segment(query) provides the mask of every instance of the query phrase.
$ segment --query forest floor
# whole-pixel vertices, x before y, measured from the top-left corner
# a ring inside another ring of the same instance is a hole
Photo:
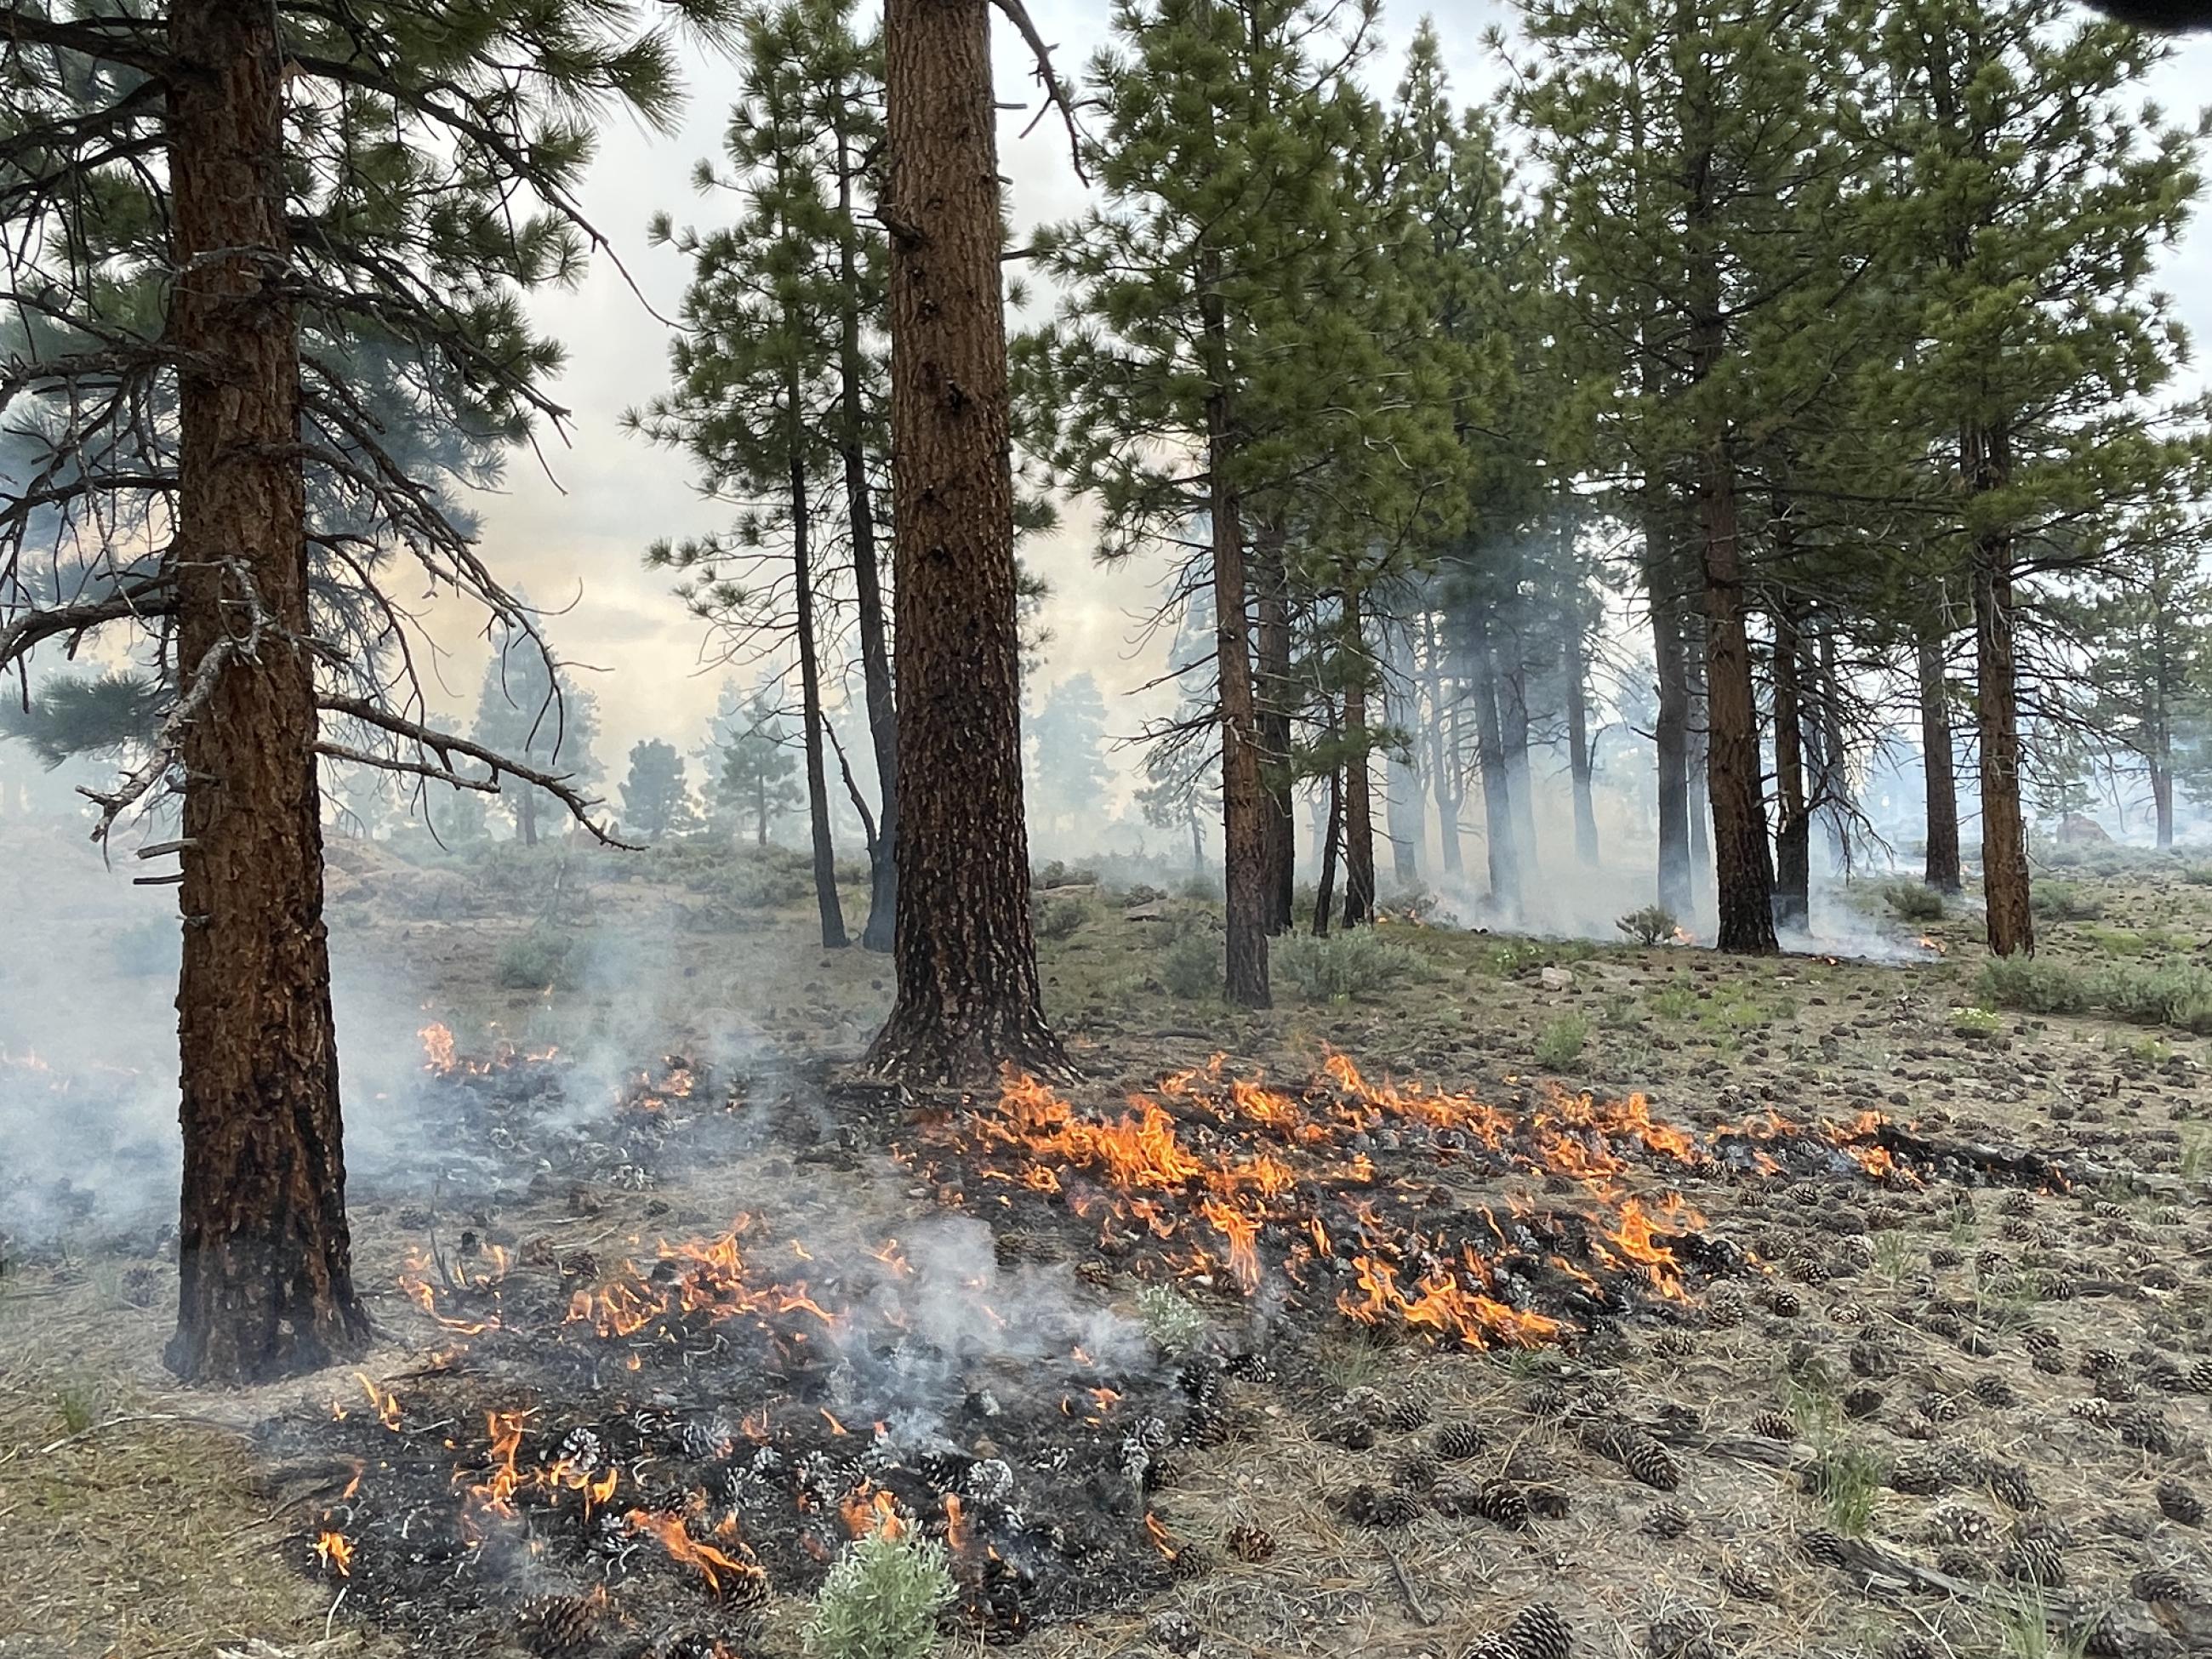
[[[1300,994],[1285,963],[1275,1010],[1232,1012],[1188,978],[1213,914],[1192,898],[1140,902],[1078,885],[1041,896],[1047,1006],[1085,1075],[1066,1097],[1099,1114],[1220,1052],[1225,1076],[1301,1085],[1340,1051],[1362,1071],[1536,1111],[1549,1084],[1606,1098],[1644,1093],[1654,1119],[1709,1134],[1759,1114],[1843,1125],[1876,1112],[1943,1145],[2014,1146],[2101,1176],[2072,1191],[1957,1185],[1942,1172],[1883,1185],[1682,1172],[1704,1229],[1765,1265],[1570,1354],[1378,1343],[1344,1319],[1281,1322],[1281,1382],[1236,1384],[1248,1437],[1189,1448],[1149,1506],[1198,1564],[1120,1605],[1041,1624],[1024,1645],[1039,1655],[1437,1655],[1449,1659],[1540,1602],[1557,1607],[1582,1655],[2063,1655],[2087,1646],[2206,1651],[2212,1560],[2191,1510],[2212,1498],[2212,1277],[2204,1042],[2185,1030],[1984,1007],[1972,916],[1904,922],[1869,889],[1850,911],[1854,936],[1886,932],[1903,961],[1731,958],[1694,948],[1538,941],[1399,921],[1376,929],[1382,954],[1335,964],[1349,994]],[[155,1237],[21,1242],[0,1279],[0,1656],[294,1654],[383,1656],[428,1650],[421,1617],[356,1620],[375,1585],[334,1576],[310,1548],[331,1494],[267,1425],[333,1414],[352,1377],[230,1395],[178,1390],[159,1369],[175,1278]],[[703,861],[665,860],[611,878],[604,866],[416,870],[368,848],[333,848],[337,947],[403,983],[467,1054],[544,1042],[648,1067],[662,1054],[710,1054],[760,1100],[805,1093],[860,1054],[890,994],[882,958],[819,948],[811,908],[780,860],[731,879]],[[842,1133],[828,1158],[757,1136],[655,1179],[504,1189],[476,1218],[489,1238],[558,1240],[532,1267],[556,1294],[561,1253],[715,1234],[742,1208],[798,1237],[841,1214],[903,1228],[934,1207],[928,1188],[866,1135]],[[2212,943],[2212,887],[2187,880],[2183,861],[2112,859],[2068,872],[2043,954],[2059,963],[2198,963]],[[399,1290],[422,1232],[403,1184],[380,1176],[355,1194],[357,1273],[385,1336],[361,1370],[402,1401],[462,1383],[392,1382],[450,1368],[454,1340]],[[1607,1419],[1665,1430],[1679,1476],[1671,1492],[1635,1480],[1594,1423]],[[1435,1493],[1493,1480],[1513,1482],[1538,1502],[1523,1530],[1443,1513]],[[1133,1264],[1077,1245],[1066,1291],[1136,1322]],[[794,1654],[806,1601],[781,1585],[732,1651]],[[1261,1300],[1193,1290],[1188,1300],[1230,1349],[1255,1339]],[[1411,1496],[1404,1526],[1363,1525],[1358,1487]],[[520,1652],[514,1627],[472,1620],[459,1652]],[[599,1653],[647,1652],[661,1631],[629,1612]],[[1443,1460],[1438,1437],[1455,1422],[1480,1427],[1480,1450]],[[1523,1624],[1520,1659],[1549,1659],[1541,1632]],[[1837,1537],[1872,1547],[1838,1566]],[[406,1404],[409,1433],[439,1426]]]

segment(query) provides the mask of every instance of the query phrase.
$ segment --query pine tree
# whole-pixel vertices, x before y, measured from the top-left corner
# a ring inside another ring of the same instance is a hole
[[[1115,775],[1105,755],[1106,710],[1094,677],[1083,672],[1054,686],[1028,720],[1028,738],[1031,756],[1030,817],[1048,823],[1061,835],[1095,829],[1105,821],[1104,804],[1115,784]]]
[[[767,847],[774,823],[802,801],[804,796],[795,778],[799,765],[780,710],[763,691],[741,702],[726,691],[723,709],[716,720],[711,754],[715,803],[727,814],[751,817],[757,846]]]
[[[161,717],[130,773],[99,797],[102,831],[146,796],[182,780],[180,1036],[184,1155],[179,1328],[168,1363],[191,1382],[243,1382],[311,1368],[360,1348],[369,1334],[352,1282],[321,877],[318,753],[380,760],[428,778],[514,772],[500,756],[422,722],[420,688],[325,624],[320,596],[353,592],[388,660],[406,613],[383,602],[380,559],[403,548],[434,585],[458,587],[488,606],[501,629],[528,635],[534,625],[487,568],[410,434],[442,428],[495,450],[560,413],[543,386],[560,354],[524,325],[520,291],[577,276],[589,238],[573,194],[592,144],[580,112],[612,104],[665,125],[676,104],[673,45],[620,6],[316,5],[174,0],[118,11],[8,0],[0,25],[0,211],[7,219],[7,311],[29,337],[0,370],[0,393],[38,453],[0,526],[0,669],[45,642],[104,629],[158,677]],[[407,417],[396,424],[356,395],[356,368],[392,362]],[[720,0],[679,0],[674,16],[714,27]],[[582,817],[592,804],[563,787],[563,805]]]
[[[472,730],[476,741],[489,750],[520,757],[567,788],[590,787],[602,772],[593,750],[599,730],[596,700],[591,691],[568,685],[547,651],[520,647],[497,653],[485,666]],[[512,779],[500,787],[500,805],[511,818],[516,837],[524,846],[538,845],[543,825],[557,804],[544,787]]]
[[[661,740],[641,740],[630,750],[629,772],[621,789],[625,828],[649,845],[689,828],[694,815],[683,760],[672,745]]]
[[[885,12],[891,431],[898,710],[896,999],[866,1058],[876,1072],[923,1081],[987,1079],[1006,1064],[1053,1074],[1067,1071],[1065,1052],[1045,1019],[1032,926],[1019,728],[1020,633],[995,123],[989,47],[989,0],[888,0]]]
[[[1910,309],[1916,348],[1886,386],[1893,414],[1927,434],[1942,466],[1929,487],[1972,583],[1984,891],[1989,948],[2001,956],[2034,949],[2021,796],[2019,674],[2021,583],[2043,568],[2094,565],[2105,523],[2156,493],[2189,459],[2191,445],[2170,437],[2155,398],[2170,381],[2186,344],[2151,281],[2152,255],[2178,233],[2198,186],[2193,140],[2128,108],[2140,77],[2171,50],[2120,24],[2073,16],[2060,0],[1902,0],[1872,12],[1874,68],[1863,115],[1871,138],[1899,160],[1896,178],[1877,180],[1882,252]]]

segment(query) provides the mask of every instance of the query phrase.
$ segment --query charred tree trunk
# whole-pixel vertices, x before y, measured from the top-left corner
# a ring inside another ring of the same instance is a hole
[[[1374,915],[1376,882],[1371,798],[1371,757],[1367,718],[1367,658],[1361,594],[1349,590],[1344,599],[1345,647],[1352,659],[1345,684],[1343,722],[1346,742],[1342,816],[1345,843],[1346,890],[1343,919],[1346,928],[1372,921]]]
[[[184,731],[183,946],[179,994],[183,1166],[179,1236],[179,1322],[165,1358],[177,1375],[193,1383],[245,1383],[313,1370],[362,1350],[371,1329],[352,1286],[338,1077],[325,930],[303,472],[296,315],[283,286],[290,259],[283,162],[283,59],[272,9],[237,0],[177,0],[169,9],[169,45],[179,67],[167,94],[175,286],[167,333],[179,356],[179,489],[173,562],[179,570],[177,665],[185,697],[206,696]]]
[[[1332,769],[1328,780],[1328,802],[1326,823],[1319,860],[1319,874],[1311,928],[1314,938],[1328,937],[1337,872],[1340,842],[1342,832],[1345,800],[1341,771]]]
[[[1995,955],[2033,954],[2035,944],[2021,802],[2014,635],[2015,620],[2010,537],[2001,532],[1984,536],[1974,548],[1972,576],[1977,640],[1978,707],[1984,876],[1988,946]],[[2010,471],[2008,434],[1969,428],[1961,439],[1961,470],[1972,493],[1978,495],[2002,487]]]
[[[1683,616],[1686,635],[1683,650],[1689,709],[1686,738],[1686,770],[1688,801],[1689,851],[1693,889],[1701,893],[1714,878],[1710,833],[1711,810],[1710,769],[1710,713],[1708,690],[1708,632],[1701,599],[1685,605]]]
[[[988,1079],[1003,1063],[1063,1075],[1071,1068],[1043,1014],[1032,926],[1019,728],[1019,654],[1001,260],[1002,227],[987,0],[889,0],[884,21],[889,214],[901,228],[891,240],[890,279],[895,581],[900,608],[896,669],[898,716],[896,1000],[867,1058],[872,1070],[923,1081]]]
[[[1206,399],[1212,578],[1215,592],[1218,694],[1223,730],[1222,758],[1226,928],[1225,994],[1231,1001],[1250,1008],[1270,1006],[1267,937],[1279,873],[1269,866],[1267,821],[1271,808],[1266,794],[1251,663],[1241,504],[1231,475],[1237,439],[1229,378],[1228,323],[1215,263],[1209,253],[1200,283],[1206,363],[1212,382]]]
[[[1954,739],[1941,636],[1932,629],[1922,636],[1917,651],[1927,818],[1925,885],[1948,894],[1961,891],[1960,842]]]
[[[1515,856],[1515,843],[1492,653],[1486,619],[1479,605],[1471,613],[1468,643],[1470,680],[1468,690],[1475,705],[1478,771],[1483,791],[1487,872],[1492,899],[1503,917],[1517,916],[1521,903],[1520,872]]]
[[[1394,878],[1401,888],[1411,889],[1419,884],[1425,828],[1420,779],[1406,748],[1394,743],[1385,759],[1385,830],[1391,846]],[[1385,721],[1407,742],[1419,724],[1418,698],[1411,677],[1410,651],[1403,623],[1383,625],[1384,659],[1383,703]]]
[[[1462,799],[1459,788],[1458,756],[1459,752],[1457,698],[1447,698],[1439,644],[1432,618],[1424,622],[1429,702],[1431,711],[1429,774],[1439,820],[1439,849],[1443,868],[1448,877],[1456,879],[1464,872],[1458,828]]]
[[[1777,869],[1774,908],[1776,924],[1782,928],[1803,932],[1809,923],[1809,858],[1811,821],[1806,796],[1802,698],[1800,695],[1800,635],[1787,599],[1777,604],[1773,615],[1772,683],[1774,741],[1778,820],[1775,834]]]
[[[815,634],[808,480],[799,433],[793,431],[789,484],[796,617],[795,629],[801,682],[803,734],[813,873],[822,943],[824,949],[842,949],[848,944],[836,881],[826,782],[820,678]],[[787,386],[795,426],[801,395],[795,372]]]
[[[2154,801],[2156,848],[2161,851],[2170,850],[2172,846],[2174,826],[2173,778],[2169,752],[2163,755],[2154,752],[2148,763],[2148,777]],[[2166,748],[2165,734],[2160,732],[2160,748]]]
[[[1252,550],[1252,577],[1256,612],[1255,693],[1265,798],[1263,817],[1268,932],[1287,932],[1295,927],[1296,830],[1291,757],[1292,673],[1285,529],[1272,517],[1261,524]]]
[[[1577,860],[1583,867],[1595,868],[1600,860],[1598,836],[1594,808],[1594,763],[1588,720],[1586,644],[1583,619],[1578,611],[1569,614],[1565,632],[1565,674],[1573,817]]]
[[[519,784],[516,811],[518,836],[524,847],[534,847],[538,843],[537,792],[532,786]]]
[[[877,835],[870,846],[871,904],[860,940],[865,950],[890,952],[896,941],[897,734],[894,681],[866,461],[866,377],[860,297],[858,233],[853,216],[854,164],[845,132],[837,137],[840,224],[840,448],[850,532],[864,689],[880,799]]]
[[[1662,507],[1647,500],[1644,526],[1646,548],[1645,578],[1653,635],[1656,708],[1654,738],[1656,770],[1658,855],[1658,899],[1661,906],[1685,921],[1692,915],[1693,890],[1689,830],[1688,741],[1689,692],[1674,556]],[[1663,496],[1663,487],[1654,484],[1650,494]]]

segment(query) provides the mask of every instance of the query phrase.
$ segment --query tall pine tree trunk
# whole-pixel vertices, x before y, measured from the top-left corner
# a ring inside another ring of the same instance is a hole
[[[1705,511],[1707,610],[1707,757],[1717,906],[1717,945],[1726,951],[1769,952],[1777,949],[1766,823],[1761,785],[1760,742],[1746,618],[1733,467],[1723,447],[1716,444],[1706,457],[1707,470],[1701,492]]]
[[[1925,791],[1926,841],[1925,884],[1944,893],[1961,891],[1960,841],[1954,740],[1941,635],[1932,627],[1919,640],[1917,654]]]
[[[1385,757],[1385,831],[1391,846],[1394,878],[1401,888],[1410,889],[1419,884],[1425,830],[1421,781],[1405,749],[1395,744]],[[1409,642],[1402,623],[1382,628],[1384,672],[1382,690],[1385,722],[1405,740],[1419,722],[1418,695],[1412,680]]]
[[[1455,881],[1464,873],[1459,833],[1459,815],[1462,801],[1458,781],[1458,697],[1447,698],[1440,646],[1432,617],[1424,618],[1429,706],[1431,709],[1429,778],[1437,811],[1440,855],[1443,872]]]
[[[1240,500],[1231,474],[1237,441],[1232,404],[1227,319],[1216,260],[1208,254],[1200,274],[1205,365],[1212,382],[1206,400],[1212,571],[1215,599],[1218,699],[1223,731],[1222,760],[1226,928],[1225,992],[1231,1002],[1261,1008],[1270,1004],[1267,939],[1279,874],[1269,865],[1267,822],[1268,812],[1255,706],[1247,608],[1248,583]]]
[[[1253,544],[1251,576],[1256,615],[1255,690],[1266,801],[1264,823],[1269,932],[1288,932],[1294,925],[1296,854],[1295,805],[1291,768],[1291,647],[1285,555],[1286,533],[1279,519],[1270,516],[1261,523]]]
[[[1789,600],[1778,602],[1773,614],[1772,684],[1774,741],[1778,820],[1775,832],[1776,856],[1775,920],[1780,928],[1802,932],[1809,923],[1809,853],[1812,823],[1806,794],[1802,709],[1800,691],[1800,635]]]
[[[1345,684],[1343,722],[1346,741],[1343,800],[1346,877],[1344,923],[1348,928],[1373,920],[1376,890],[1371,795],[1371,763],[1367,723],[1367,667],[1361,594],[1350,589],[1344,596],[1344,647],[1352,659]]]
[[[1003,1063],[1065,1074],[1066,1056],[1044,1018],[1032,927],[1018,708],[1019,654],[1001,260],[1002,225],[988,32],[989,0],[886,0],[887,217],[901,228],[890,239],[891,433],[898,640],[896,664],[898,716],[896,1000],[867,1058],[873,1070],[921,1080],[988,1080]]]
[[[803,745],[805,755],[813,874],[822,944],[824,949],[842,949],[848,945],[836,882],[826,783],[821,687],[815,628],[811,539],[811,507],[805,465],[794,430],[790,463],[790,506],[796,616],[795,632],[801,679]],[[796,420],[800,392],[794,372],[786,387]]]
[[[1645,576],[1653,636],[1656,705],[1654,736],[1656,776],[1658,852],[1658,900],[1661,906],[1686,921],[1692,914],[1694,891],[1692,872],[1688,775],[1689,690],[1680,614],[1680,604],[1663,516],[1648,506],[1644,526],[1646,547]]]
[[[850,532],[865,697],[881,798],[877,835],[871,847],[871,904],[860,941],[866,950],[889,952],[895,944],[896,876],[897,737],[895,690],[885,609],[881,586],[872,495],[866,472],[865,394],[866,373],[860,303],[858,229],[854,217],[853,179],[854,168],[847,134],[841,131],[836,140],[840,218],[840,448]]]
[[[1581,616],[1570,613],[1565,634],[1565,673],[1573,816],[1577,860],[1584,867],[1595,867],[1601,860],[1594,805],[1594,763],[1588,719],[1586,641]]]
[[[1487,618],[1480,599],[1471,610],[1468,629],[1469,691],[1475,706],[1478,770],[1483,791],[1487,869],[1492,902],[1503,918],[1519,915],[1522,894],[1499,714],[1494,659]]]
[[[1690,861],[1693,889],[1701,893],[1714,876],[1709,829],[1711,817],[1709,765],[1710,753],[1710,714],[1707,689],[1708,642],[1702,594],[1697,601],[1686,603],[1683,617],[1686,633],[1683,652],[1688,702],[1686,760]]]
[[[172,252],[177,273],[167,337],[177,351],[179,488],[173,562],[179,569],[177,666],[186,698],[208,694],[184,731],[183,945],[179,994],[183,1167],[179,1235],[179,1322],[165,1355],[171,1370],[193,1383],[244,1383],[314,1369],[361,1351],[371,1333],[352,1285],[337,1058],[325,928],[302,461],[296,315],[280,286],[290,259],[283,155],[283,58],[272,9],[245,0],[174,0],[168,38],[179,70],[168,88]]]
[[[1496,679],[1506,787],[1514,843],[1515,868],[1521,891],[1525,894],[1540,884],[1540,872],[1534,808],[1534,783],[1530,752],[1526,670],[1516,629],[1513,635],[1515,647],[1510,661],[1499,670]]]
[[[1341,770],[1334,769],[1329,773],[1327,818],[1318,861],[1319,871],[1311,930],[1316,939],[1328,936],[1343,823],[1345,800]]]
[[[2015,618],[2010,537],[1999,532],[1984,536],[1974,549],[1972,573],[1977,644],[1978,708],[1984,897],[1988,946],[1995,955],[2030,954],[2035,944],[2021,799],[2014,636]],[[1961,472],[1977,495],[2002,487],[2010,469],[2008,434],[1969,428],[1961,439]]]

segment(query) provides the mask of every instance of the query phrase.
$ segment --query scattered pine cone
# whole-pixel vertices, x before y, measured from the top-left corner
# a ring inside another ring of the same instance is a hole
[[[1189,1616],[1176,1609],[1168,1609],[1153,1615],[1147,1626],[1147,1637],[1154,1644],[1173,1655],[1187,1656],[1197,1653],[1202,1640],[1200,1629]]]
[[[1520,1650],[1510,1636],[1503,1632],[1490,1632],[1477,1636],[1462,1650],[1460,1659],[1523,1659]]]
[[[1212,1571],[1216,1565],[1211,1552],[1201,1544],[1192,1542],[1178,1545],[1168,1562],[1170,1577],[1176,1582],[1188,1582],[1205,1577]]]
[[[1351,1489],[1339,1502],[1340,1508],[1353,1521],[1377,1529],[1395,1529],[1411,1525],[1419,1516],[1419,1505],[1404,1492],[1362,1484]]]
[[[1540,1602],[1524,1607],[1510,1623],[1506,1634],[1514,1650],[1523,1659],[1569,1659],[1573,1644],[1571,1632],[1555,1606]]]
[[[1797,1316],[1802,1311],[1802,1301],[1795,1292],[1784,1287],[1776,1287],[1771,1291],[1766,1298],[1766,1305],[1771,1312],[1779,1317],[1790,1318]]]
[[[1995,1534],[1995,1522],[1984,1512],[1963,1504],[1944,1504],[1933,1510],[1928,1517],[1927,1528],[1930,1539],[1936,1543],[1980,1544],[1987,1542]]]
[[[1530,1520],[1530,1508],[1527,1497],[1521,1488],[1509,1482],[1494,1480],[1485,1484],[1479,1491],[1477,1512],[1488,1520],[1510,1530],[1519,1531],[1527,1529]]]
[[[1827,1528],[1812,1528],[1799,1533],[1796,1540],[1800,1551],[1808,1560],[1817,1565],[1837,1568],[1845,1566],[1848,1558],[1848,1547],[1844,1536]]]
[[[2100,1346],[2085,1350],[2080,1363],[2080,1370],[2082,1375],[2094,1377],[2117,1373],[2122,1370],[2124,1363],[2121,1356],[2111,1348]]]
[[[1766,1411],[1754,1415],[1750,1425],[1752,1433],[1762,1438],[1787,1443],[1795,1441],[1796,1435],[1795,1425],[1787,1416],[1778,1412]]]
[[[1771,1575],[1756,1564],[1742,1560],[1729,1560],[1719,1570],[1718,1577],[1722,1587],[1729,1594],[1746,1600],[1770,1602],[1776,1599],[1777,1589]]]
[[[1877,1415],[1884,1404],[1885,1397],[1880,1390],[1870,1387],[1862,1386],[1851,1389],[1844,1395],[1841,1402],[1845,1416],[1862,1421]]]
[[[1887,1483],[1897,1492],[1916,1495],[1931,1495],[1942,1490],[1949,1484],[1948,1475],[1939,1462],[1924,1455],[1909,1454],[1893,1466]]]
[[[1425,1426],[1431,1419],[1431,1413],[1427,1404],[1417,1396],[1407,1395],[1393,1401],[1384,1410],[1383,1419],[1389,1427],[1400,1431],[1410,1431]]]
[[[1679,1487],[1680,1474],[1679,1465],[1665,1447],[1641,1431],[1624,1437],[1620,1459],[1632,1477],[1642,1484],[1658,1491],[1673,1492]]]
[[[1644,1529],[1651,1535],[1664,1540],[1678,1539],[1688,1532],[1692,1523],[1689,1512],[1680,1504],[1667,1500],[1656,1505],[1644,1516]]]
[[[1984,1373],[1976,1378],[1973,1387],[1974,1396],[1984,1405],[1998,1408],[2008,1407],[2016,1403],[2017,1397],[2008,1381],[1997,1373]]]
[[[1954,1268],[1962,1265],[1966,1258],[1960,1250],[1948,1245],[1938,1245],[1930,1249],[1929,1255],[1929,1266],[1940,1269]]]
[[[2191,1364],[2185,1374],[2185,1382],[2188,1391],[2202,1395],[2212,1395],[2212,1358],[2201,1358]]]
[[[1644,1639],[1644,1650],[1650,1659],[1716,1659],[1718,1652],[1709,1632],[1702,1626],[1687,1618],[1677,1616],[1656,1620],[1647,1628]]]
[[[2033,1351],[2030,1357],[2031,1366],[2038,1372],[2045,1375],[2057,1376],[2064,1375],[2067,1369],[2063,1353],[2054,1348]]]
[[[1999,1566],[2004,1577],[2012,1583],[2057,1589],[2064,1583],[2063,1563],[2059,1547],[2054,1540],[2039,1534],[2015,1537],[2007,1547]]]
[[[1337,1413],[1325,1421],[1317,1431],[1318,1438],[1348,1450],[1361,1451],[1372,1448],[1376,1442],[1376,1430],[1364,1417],[1347,1412]]]
[[[2191,1489],[2177,1480],[2169,1479],[2160,1481],[2156,1489],[2156,1499],[2159,1509],[2166,1518],[2179,1524],[2194,1527],[2201,1523],[2204,1514],[2203,1503]]]
[[[2151,1407],[2144,1406],[2135,1408],[2123,1414],[2118,1420],[2118,1436],[2124,1445],[2159,1455],[2169,1455],[2176,1449],[2171,1427],[2162,1413]]]
[[[1870,1380],[1880,1380],[1894,1375],[1898,1366],[1893,1353],[1887,1345],[1870,1338],[1863,1338],[1851,1344],[1846,1358],[1854,1374]]]
[[[2135,1574],[2130,1583],[2131,1594],[2137,1599],[2147,1602],[2186,1604],[2197,1601],[2186,1580],[2170,1569],[2157,1568],[2144,1570]]]
[[[1984,1559],[1972,1548],[1963,1545],[1950,1544],[1941,1547],[1936,1552],[1936,1563],[1938,1571],[1951,1577],[1971,1583],[1979,1581],[1987,1575]]]
[[[1695,1341],[1685,1332],[1671,1328],[1660,1334],[1653,1341],[1653,1352],[1660,1358],[1688,1358],[1695,1352]]]
[[[2016,1217],[2029,1216],[2035,1211],[2033,1195],[2024,1188],[2016,1188],[2008,1192],[1998,1206],[2000,1214]]]
[[[516,1620],[529,1646],[549,1659],[563,1659],[584,1653],[592,1644],[607,1608],[605,1595],[549,1595],[524,1603]]]
[[[1433,1462],[1417,1454],[1409,1454],[1398,1459],[1392,1470],[1392,1483],[1405,1491],[1425,1493],[1432,1490],[1437,1484],[1437,1471]]]
[[[1276,1543],[1273,1534],[1265,1528],[1255,1524],[1244,1523],[1231,1527],[1225,1536],[1229,1552],[1240,1561],[1255,1563],[1266,1561],[1275,1553]]]
[[[1486,1448],[1486,1437],[1481,1430],[1473,1423],[1462,1421],[1445,1425],[1437,1434],[1433,1443],[1436,1455],[1451,1461],[1466,1461],[1477,1455]]]

